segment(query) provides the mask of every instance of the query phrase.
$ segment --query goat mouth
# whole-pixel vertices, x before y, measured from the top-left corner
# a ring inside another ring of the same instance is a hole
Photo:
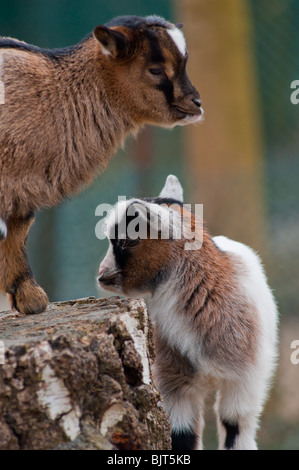
[[[119,279],[119,271],[108,272],[110,271],[105,269],[104,270],[98,277],[97,280],[99,284],[108,285],[112,285],[117,284],[117,282]]]
[[[199,109],[196,113],[192,112],[187,112],[185,109],[183,112],[182,108],[175,107],[176,109],[176,113],[177,119],[175,123],[175,125],[184,126],[190,124],[194,124],[199,122],[202,121],[204,112],[202,108]]]
[[[101,274],[97,279],[98,285],[105,290],[111,292],[115,293],[119,295],[119,294],[123,295],[123,294],[119,277],[117,274],[105,275]]]
[[[105,277],[107,276],[103,277],[102,275],[100,276],[99,276],[97,280],[100,285],[107,286],[113,285],[115,284],[116,276],[112,277],[113,276]]]
[[[197,120],[200,119],[203,114],[203,109],[200,107],[197,112],[187,110],[176,105],[173,106],[175,110],[179,120],[188,119],[193,119],[193,118]]]

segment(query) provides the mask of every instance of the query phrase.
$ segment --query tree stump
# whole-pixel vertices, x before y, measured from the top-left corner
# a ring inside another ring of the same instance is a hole
[[[130,450],[149,449],[158,450],[171,448],[169,419],[159,403],[160,397],[152,381],[151,366],[154,355],[151,328],[145,304],[142,300],[131,300],[114,297],[107,299],[91,298],[51,304],[46,312],[38,315],[25,316],[7,311],[0,314],[0,449],[71,449]]]

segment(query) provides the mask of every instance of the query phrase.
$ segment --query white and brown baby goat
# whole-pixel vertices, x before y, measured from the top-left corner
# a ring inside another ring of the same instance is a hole
[[[183,207],[182,188],[176,177],[170,175],[159,197],[145,200],[135,199],[119,202],[107,218],[106,233],[109,239],[109,249],[101,264],[98,281],[103,288],[129,296],[147,297],[150,315],[153,322],[156,353],[154,372],[155,382],[163,398],[163,404],[170,416],[174,450],[202,449],[203,416],[204,400],[209,391],[217,391],[215,410],[217,418],[219,449],[256,449],[256,431],[276,362],[277,309],[258,257],[249,247],[221,236],[211,238],[205,228],[196,222],[193,215]],[[182,228],[189,217],[192,231],[200,231],[195,238],[202,241],[201,249],[186,249],[185,231],[181,230],[182,237],[163,238],[161,230],[155,240],[149,237],[152,214],[161,222],[160,228],[171,223],[172,233],[176,225]],[[127,236],[127,230],[134,219],[131,208],[141,221],[148,223],[145,237]]]
[[[183,34],[178,27],[157,16],[142,17],[127,16],[116,18],[105,25],[97,26],[92,33],[74,47],[57,50],[45,50],[14,39],[0,37],[0,81],[4,95],[0,102],[0,290],[9,293],[12,305],[22,313],[38,313],[46,308],[48,301],[46,294],[35,282],[26,256],[25,241],[36,210],[42,206],[49,207],[58,204],[61,200],[88,185],[98,173],[106,168],[111,157],[129,134],[135,134],[146,123],[166,127],[186,124],[198,121],[202,113],[199,95],[186,74],[187,51]]]

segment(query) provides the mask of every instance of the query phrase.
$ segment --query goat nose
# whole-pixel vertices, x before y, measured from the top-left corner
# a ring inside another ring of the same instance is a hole
[[[197,106],[200,108],[202,104],[202,101],[199,99],[192,99],[192,102]]]

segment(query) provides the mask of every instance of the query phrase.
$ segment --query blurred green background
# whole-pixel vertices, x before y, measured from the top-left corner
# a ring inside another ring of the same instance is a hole
[[[95,238],[95,208],[101,203],[115,203],[118,195],[135,196],[157,195],[170,172],[179,176],[185,188],[185,201],[191,203],[204,203],[204,215],[212,235],[223,234],[249,244],[259,252],[264,261],[266,271],[278,302],[281,315],[281,353],[277,378],[260,430],[260,447],[268,449],[299,449],[299,367],[290,363],[290,342],[299,338],[299,271],[299,251],[298,247],[299,225],[298,201],[299,197],[299,107],[290,103],[290,83],[299,78],[299,2],[295,0],[129,0],[125,2],[97,0],[74,1],[58,0],[0,0],[0,35],[14,37],[44,47],[61,47],[75,44],[98,24],[104,23],[115,16],[123,14],[147,15],[158,14],[172,21],[183,21],[190,55],[189,76],[201,94],[206,120],[200,125],[170,131],[147,127],[136,140],[128,140],[124,151],[119,151],[107,170],[88,190],[53,209],[40,212],[28,240],[29,256],[35,276],[53,301],[104,294],[98,292],[95,281],[99,264],[107,248],[107,242]],[[208,412],[206,446],[215,449],[215,427]]]

